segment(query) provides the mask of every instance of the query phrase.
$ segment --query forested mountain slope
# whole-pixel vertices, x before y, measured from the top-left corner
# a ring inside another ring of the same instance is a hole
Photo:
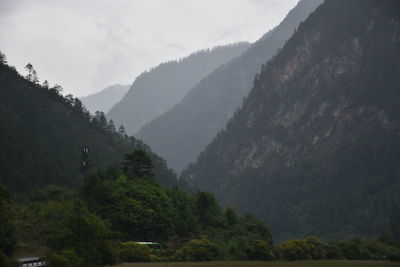
[[[163,63],[147,72],[147,71],[138,76],[127,93],[120,102],[115,105],[108,113],[108,117],[112,119],[118,124],[123,124],[126,128],[127,132],[132,135],[138,131],[142,126],[165,112],[183,99],[187,92],[200,81],[200,80],[219,66],[238,56],[249,47],[248,43],[243,42],[235,44],[229,45],[199,51],[179,60]]]
[[[240,105],[252,86],[255,74],[259,71],[261,65],[271,58],[291,35],[299,24],[320,4],[323,0],[301,0],[298,4],[277,27],[264,36],[255,43],[239,57],[222,66],[210,74],[194,87],[182,101],[167,112],[145,126],[138,132],[137,136],[149,144],[152,149],[164,157],[169,165],[178,172],[184,169],[191,162],[195,161],[197,156],[225,125],[234,112]]]
[[[148,150],[155,166],[156,179],[162,184],[169,185],[176,182],[176,176],[172,171],[167,169],[165,161],[153,153],[142,143],[123,134],[119,134],[108,124],[103,115],[99,114],[93,117],[86,111],[79,100],[70,96],[66,97],[61,96],[56,87],[50,88],[28,80],[19,75],[13,68],[1,62],[0,67],[0,183],[14,192],[26,192],[36,187],[40,188],[45,185],[54,184],[77,187],[82,179],[81,166],[81,150],[86,145],[89,149],[89,161],[92,169],[113,164],[119,164],[125,154],[141,147]]]
[[[98,111],[108,112],[115,104],[121,100],[130,87],[130,85],[125,85],[115,84],[104,89],[99,92],[80,98],[80,99],[85,106],[92,114]]]
[[[313,235],[328,238],[339,238],[351,235],[375,235],[388,228],[400,236],[400,89],[400,2],[395,0],[327,0],[304,22],[278,55],[263,68],[242,108],[237,112],[224,131],[218,135],[199,158],[197,163],[184,171],[183,177],[200,189],[214,192],[223,205],[234,205],[242,212],[251,212],[268,222],[278,241],[287,238]]]

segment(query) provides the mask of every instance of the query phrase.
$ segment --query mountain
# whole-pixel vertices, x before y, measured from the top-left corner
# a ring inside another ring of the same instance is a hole
[[[163,63],[147,72],[143,73],[137,77],[127,93],[119,103],[112,107],[107,116],[114,120],[118,125],[123,124],[129,134],[134,134],[144,125],[160,115],[182,100],[190,88],[197,84],[202,78],[211,72],[216,68],[242,53],[250,44],[242,42],[238,43],[199,51],[179,60]]]
[[[125,94],[129,90],[130,85],[125,85],[115,84],[104,89],[99,92],[80,98],[80,99],[87,109],[93,114],[98,111],[108,112],[111,108],[115,104],[120,101]]]
[[[82,178],[81,163],[82,165],[81,152],[85,145],[90,149],[88,158],[92,170],[113,164],[119,164],[125,154],[139,148],[146,149],[154,164],[157,181],[164,185],[173,185],[176,181],[176,175],[166,167],[165,161],[149,150],[145,144],[123,134],[118,134],[106,121],[103,113],[92,117],[85,109],[79,99],[61,96],[57,87],[50,88],[24,78],[18,74],[14,68],[6,65],[3,58],[0,63],[0,182],[13,192],[20,193],[27,192],[36,187],[40,188],[49,184],[64,185],[74,187],[79,186]]]
[[[239,57],[222,66],[210,74],[194,87],[181,102],[164,114],[143,127],[136,136],[142,139],[155,151],[164,157],[168,163],[175,171],[180,172],[191,162],[195,161],[197,156],[225,125],[235,110],[239,107],[251,88],[255,75],[259,70],[262,64],[271,58],[284,44],[286,40],[290,38],[297,26],[320,4],[323,0],[302,0],[298,4],[277,27],[268,33],[255,43]]]
[[[220,133],[199,157],[196,163],[183,172],[183,178],[200,189],[214,192],[223,205],[234,205],[242,212],[251,212],[269,223],[277,240],[305,236],[319,236],[328,239],[337,239],[352,235],[372,236],[390,228],[400,236],[400,134],[400,2],[395,0],[327,0],[301,25],[279,54],[265,66],[255,80],[254,87],[241,108],[229,122],[225,130]]]

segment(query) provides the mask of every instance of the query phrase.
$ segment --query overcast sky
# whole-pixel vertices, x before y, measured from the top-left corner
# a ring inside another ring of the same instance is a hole
[[[0,0],[0,50],[7,55],[8,63],[16,66],[21,73],[25,73],[23,67],[30,61],[36,70],[41,81],[47,79],[51,85],[55,83],[63,85],[66,93],[71,93],[77,97],[93,93],[115,83],[130,84],[138,74],[162,62],[183,57],[196,50],[239,41],[255,41],[271,28],[277,25],[296,4],[299,0]]]

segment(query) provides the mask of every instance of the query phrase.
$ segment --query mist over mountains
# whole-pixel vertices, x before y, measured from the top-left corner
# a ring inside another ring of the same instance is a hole
[[[191,261],[211,261],[209,266],[227,260],[222,264],[257,265],[262,261],[279,261],[279,267],[299,260],[301,266],[324,266],[327,261],[333,266],[381,266],[400,259],[400,0],[300,0],[281,23],[253,43],[241,42],[198,51],[184,58],[163,63],[139,75],[130,86],[112,85],[99,92],[80,99],[70,94],[63,95],[63,86],[39,80],[39,76],[31,62],[25,66],[26,75],[17,72],[16,68],[8,63],[6,55],[0,50],[0,266],[13,267],[17,257],[30,257],[50,266],[109,266],[129,262],[164,262],[180,261],[182,266]]]
[[[216,68],[242,53],[250,45],[244,42],[235,44],[218,47],[199,51],[179,60],[163,63],[156,67],[139,75],[121,101],[111,108],[107,115],[117,124],[123,124],[130,135],[135,134],[142,126],[161,115],[173,106],[182,100],[188,91],[204,77]]]
[[[116,84],[108,87],[96,93],[80,98],[80,99],[87,109],[93,114],[97,111],[102,111],[106,113],[111,109],[111,107],[121,100],[130,87],[130,85],[124,85]]]
[[[255,75],[260,69],[261,65],[267,62],[284,44],[291,36],[301,21],[305,20],[310,13],[320,4],[323,0],[302,0],[297,5],[278,26],[263,36],[239,57],[215,70],[193,87],[182,101],[159,117],[147,124],[135,135],[150,145],[156,152],[164,157],[169,165],[179,173],[190,163],[195,161],[197,156],[225,125],[235,110],[239,107],[251,88]]]

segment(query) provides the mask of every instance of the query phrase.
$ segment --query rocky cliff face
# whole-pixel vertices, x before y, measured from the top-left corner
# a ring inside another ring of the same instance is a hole
[[[256,79],[251,93],[235,116],[200,156],[196,164],[184,171],[183,177],[200,189],[214,192],[223,204],[237,206],[241,212],[251,212],[263,218],[270,225],[278,240],[309,235],[317,235],[329,238],[339,238],[353,234],[373,235],[393,225],[396,216],[400,211],[400,164],[398,160],[400,153],[400,2],[393,0],[348,0],[344,1],[328,0],[304,22],[278,55],[264,67]]]
[[[164,114],[143,127],[136,135],[147,143],[156,151],[165,158],[169,165],[178,172],[186,168],[188,164],[194,161],[200,153],[226,124],[233,113],[242,103],[243,99],[250,91],[255,75],[260,69],[261,65],[274,56],[277,52],[292,35],[300,22],[305,20],[308,15],[324,0],[301,0],[298,4],[277,27],[262,37],[239,57],[217,69],[199,82],[196,86],[192,88],[184,99]]]

